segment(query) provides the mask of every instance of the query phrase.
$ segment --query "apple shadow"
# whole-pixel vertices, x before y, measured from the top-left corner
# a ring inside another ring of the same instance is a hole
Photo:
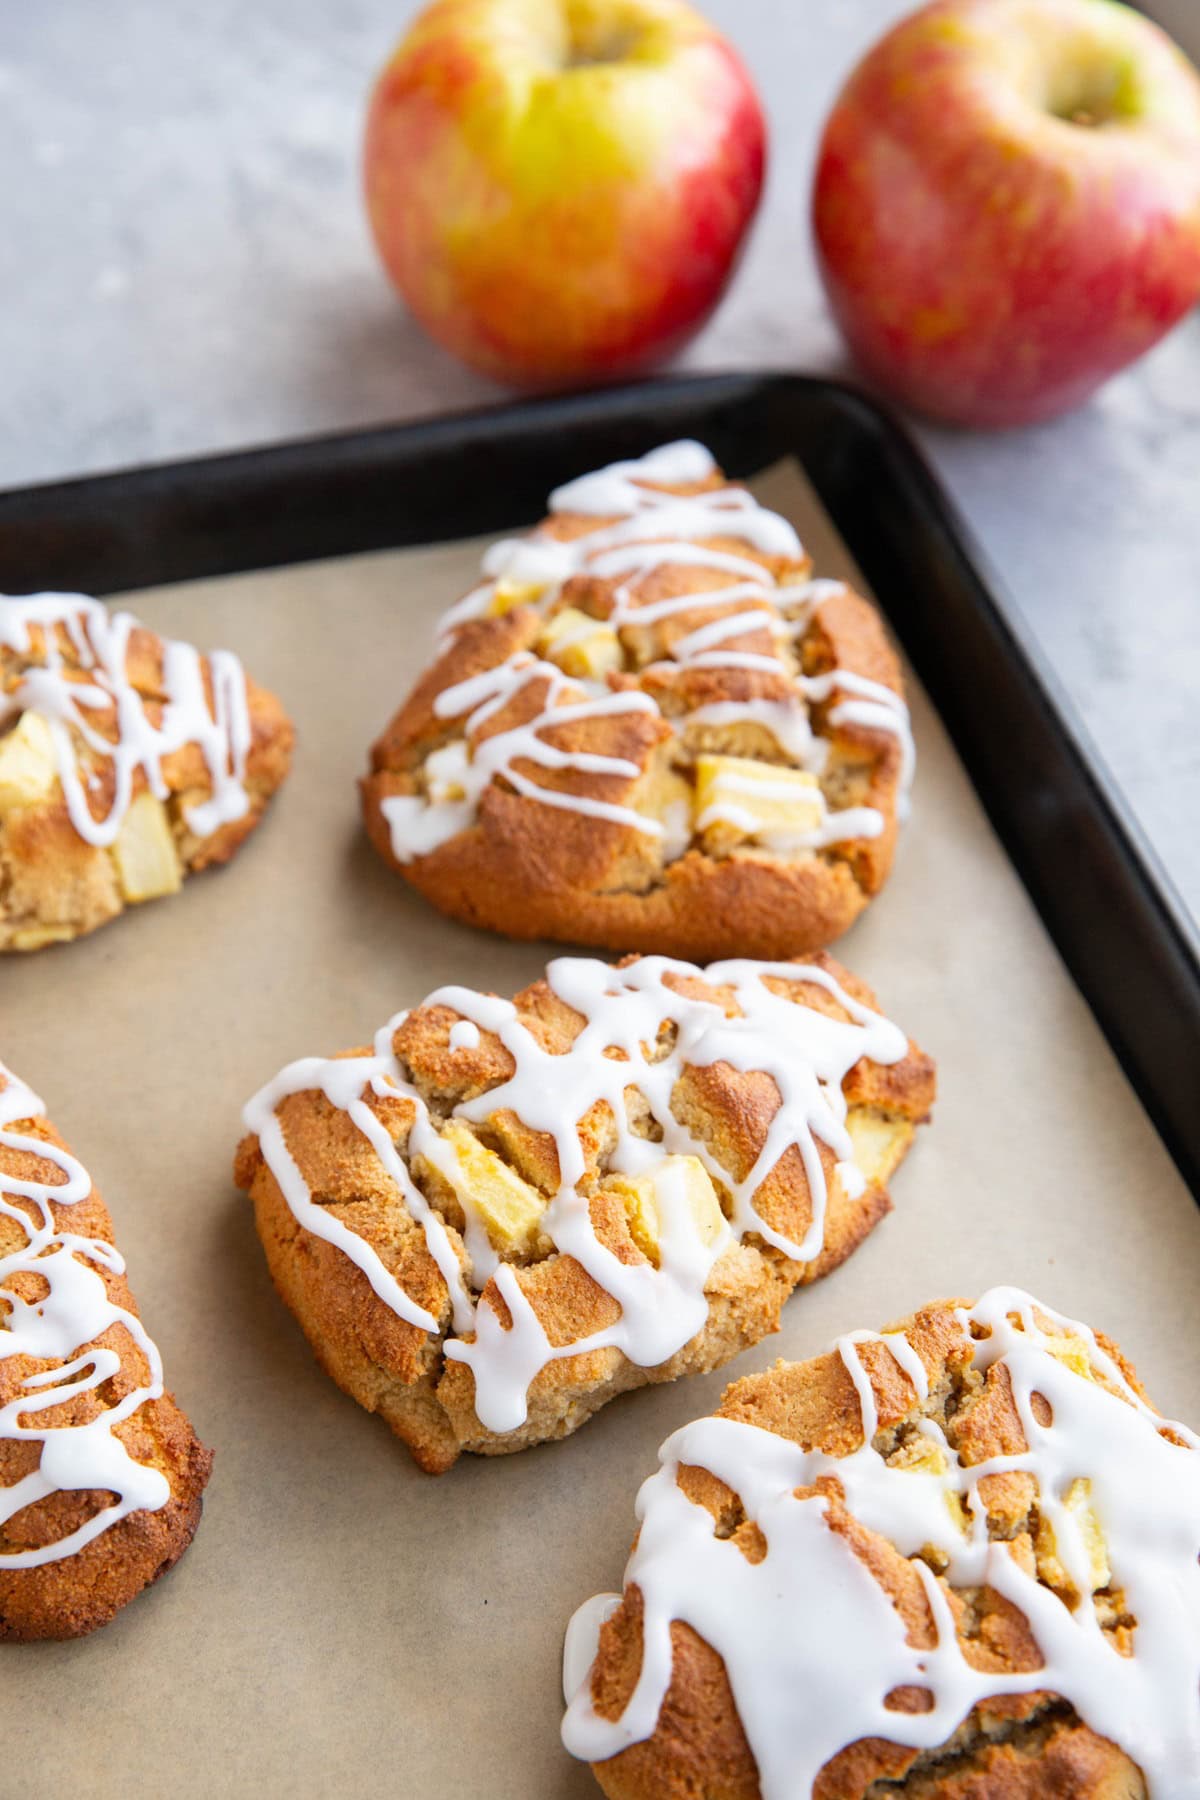
[[[381,282],[340,299],[335,325],[327,315],[313,322],[315,340],[308,354],[310,390],[323,407],[344,417],[353,412],[363,424],[418,417],[491,404],[510,396],[508,390],[469,369],[430,337],[398,296]]]

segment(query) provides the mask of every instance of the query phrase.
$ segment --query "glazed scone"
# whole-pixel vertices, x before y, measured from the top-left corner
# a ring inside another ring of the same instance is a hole
[[[976,1303],[935,1303],[883,1333],[853,1332],[822,1357],[744,1378],[728,1387],[718,1411],[669,1437],[638,1501],[640,1528],[620,1596],[600,1596],[575,1614],[564,1653],[566,1747],[589,1762],[609,1800],[1184,1800],[1200,1789],[1200,1438],[1155,1412],[1116,1345],[1013,1288],[995,1288]]]
[[[381,1414],[427,1472],[444,1472],[463,1450],[496,1455],[569,1434],[609,1399],[628,1389],[712,1368],[775,1329],[789,1292],[841,1263],[890,1207],[885,1185],[933,1103],[933,1064],[876,1010],[870,990],[831,961],[769,965],[738,960],[702,969],[660,958],[631,959],[616,968],[592,959],[561,958],[513,1001],[450,986],[382,1026],[371,1050],[293,1063],[248,1104],[234,1179],[250,1193],[273,1279],[330,1375],[367,1409]]]
[[[160,1356],[137,1315],[106,1207],[85,1171],[44,1116],[42,1101],[0,1064],[0,1641],[78,1637],[102,1625],[182,1556],[198,1524],[212,1458],[164,1386]]]
[[[221,650],[204,657],[185,643],[161,639],[126,614],[79,595],[44,594],[17,598],[0,596],[0,951],[33,950],[90,932],[132,904],[175,893],[185,875],[227,861],[253,828],[289,770],[293,727],[277,699],[248,679],[235,655]]]
[[[379,853],[445,913],[517,938],[542,937],[702,960],[725,955],[788,956],[827,944],[844,932],[888,876],[911,768],[912,744],[899,666],[875,607],[839,582],[811,580],[811,562],[791,525],[724,480],[702,446],[683,442],[570,483],[551,496],[549,518],[529,537],[497,544],[484,560],[486,579],[444,618],[439,655],[373,748],[362,792],[367,829]]]

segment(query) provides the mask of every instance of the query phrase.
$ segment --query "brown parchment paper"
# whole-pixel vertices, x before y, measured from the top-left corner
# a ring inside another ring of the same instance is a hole
[[[354,784],[372,739],[428,657],[433,619],[474,580],[478,544],[317,564],[136,595],[134,607],[156,629],[235,650],[292,708],[301,738],[294,774],[268,821],[227,871],[190,880],[180,897],[135,910],[82,943],[0,963],[0,1055],[34,1087],[108,1199],[144,1317],[163,1350],[168,1381],[217,1455],[201,1529],[179,1568],[99,1634],[76,1644],[0,1648],[1,1800],[365,1796],[580,1800],[597,1789],[559,1747],[561,1634],[571,1610],[592,1592],[618,1586],[633,1528],[633,1498],[667,1432],[714,1406],[727,1378],[823,1348],[838,1331],[888,1322],[928,1299],[1011,1281],[1119,1336],[1165,1410],[1200,1420],[1196,1317],[1200,1286],[1200,1217],[1044,934],[927,703],[912,693],[920,761],[914,811],[890,886],[838,951],[875,985],[887,1010],[940,1059],[941,1102],[893,1187],[896,1210],[840,1272],[790,1301],[781,1334],[714,1375],[623,1397],[567,1442],[503,1459],[465,1459],[440,1481],[420,1475],[387,1429],[334,1389],[271,1289],[246,1202],[229,1180],[242,1102],[288,1059],[363,1043],[392,1012],[452,979],[509,993],[538,973],[551,948],[507,943],[442,920],[381,866],[361,835]],[[853,572],[797,472],[781,469],[757,485],[764,499],[794,517],[825,575]]]

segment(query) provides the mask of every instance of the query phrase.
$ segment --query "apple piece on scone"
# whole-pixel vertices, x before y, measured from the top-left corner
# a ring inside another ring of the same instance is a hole
[[[8,810],[34,805],[53,792],[58,777],[54,744],[49,723],[39,714],[28,709],[20,715],[12,729],[0,738],[0,820]]]
[[[902,1161],[911,1144],[914,1128],[911,1123],[881,1109],[862,1105],[849,1107],[845,1125],[853,1148],[852,1161],[868,1181],[886,1182]]]
[[[694,1155],[667,1155],[655,1169],[634,1176],[611,1176],[606,1185],[623,1200],[633,1241],[653,1265],[660,1266],[663,1232],[690,1231],[705,1248],[714,1245],[729,1231],[713,1181],[703,1163]]]
[[[519,607],[536,607],[546,594],[546,583],[539,581],[528,581],[503,578],[495,580],[490,594],[487,608],[488,616],[501,617]]]
[[[538,649],[546,659],[555,663],[567,674],[578,679],[600,680],[622,666],[622,652],[617,635],[607,623],[567,606],[548,621],[538,641]]]
[[[500,1255],[518,1259],[532,1254],[547,1201],[499,1155],[483,1143],[465,1123],[453,1119],[437,1133],[437,1143],[426,1152],[426,1161],[451,1189],[468,1220],[478,1218],[493,1249]]]
[[[709,850],[726,850],[742,843],[758,843],[783,853],[807,846],[819,831],[825,814],[820,785],[814,774],[756,760],[729,756],[701,755],[696,760],[695,829]]]
[[[127,903],[139,903],[177,892],[182,885],[183,871],[164,803],[148,791],[144,791],[132,801],[122,821],[111,851],[122,895]]]

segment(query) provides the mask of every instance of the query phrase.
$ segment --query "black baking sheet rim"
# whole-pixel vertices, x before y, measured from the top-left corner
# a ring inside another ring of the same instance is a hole
[[[1200,1201],[1200,936],[1033,642],[948,498],[906,432],[867,396],[843,384],[805,376],[754,374],[664,380],[127,471],[0,494],[0,591],[79,590],[101,594],[306,560],[505,530],[540,515],[547,490],[574,474],[678,436],[700,437],[733,475],[747,476],[786,456],[797,457],[866,577],[934,702],[1002,843],[1069,970],[1196,1198]],[[988,945],[980,943],[979,979],[988,979]]]

